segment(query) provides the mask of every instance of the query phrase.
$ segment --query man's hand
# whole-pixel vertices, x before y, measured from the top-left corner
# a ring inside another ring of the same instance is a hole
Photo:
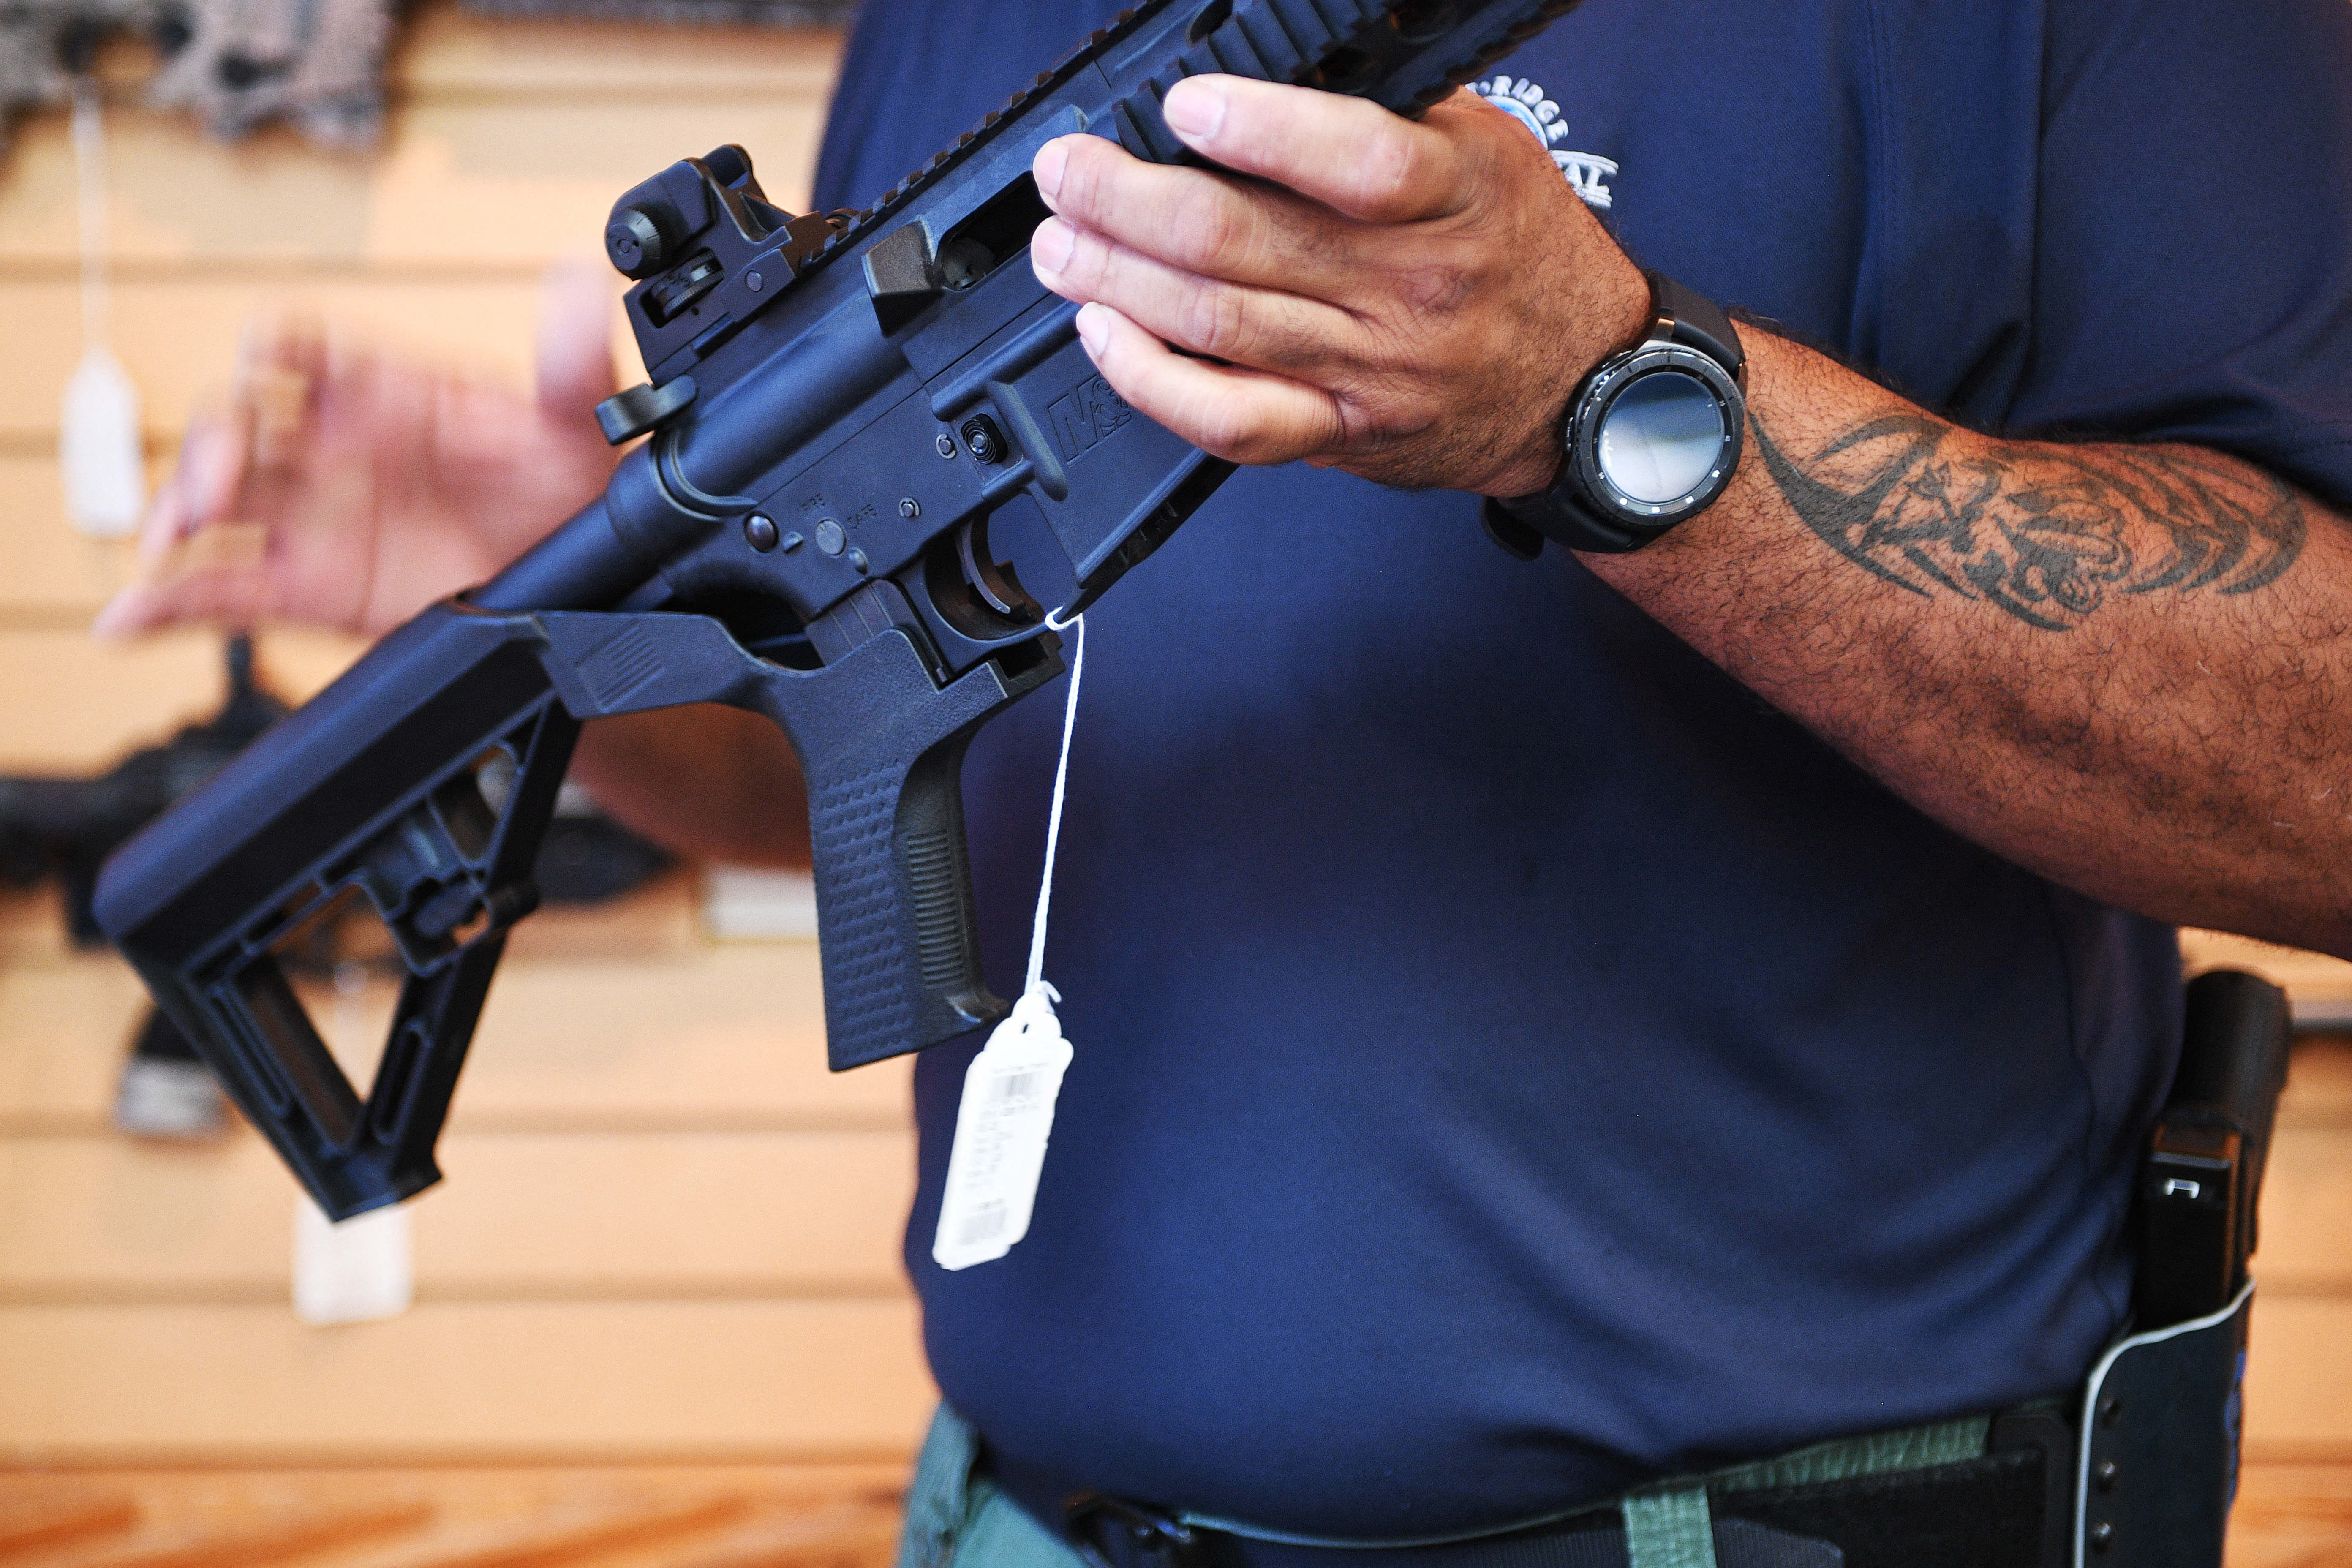
[[[1646,285],[1531,136],[1504,114],[1463,90],[1412,122],[1366,100],[1219,75],[1182,80],[1165,98],[1166,120],[1188,145],[1231,174],[1142,163],[1102,137],[1074,135],[1046,143],[1034,162],[1039,192],[1057,216],[1039,226],[1030,252],[1038,279],[1060,295],[1084,303],[1076,327],[1107,381],[1142,413],[1213,454],[1254,465],[1301,459],[1393,485],[1517,496],[1546,487],[1559,468],[1558,420],[1578,382],[1604,354],[1636,336],[1649,305]]]
[[[229,411],[191,423],[176,470],[153,501],[141,538],[144,577],[106,606],[95,629],[122,637],[184,622],[299,621],[377,637],[437,599],[487,579],[600,492],[615,462],[593,419],[593,405],[614,390],[609,274],[601,263],[551,272],[540,321],[536,397],[338,342],[310,326],[261,328],[245,344]],[[616,819],[684,854],[752,864],[806,865],[807,821],[791,748],[776,727],[740,710],[696,706],[598,721],[583,732],[570,772]],[[243,534],[246,550],[225,547],[227,534]]]
[[[192,620],[243,626],[277,618],[380,636],[438,598],[487,578],[600,491],[614,463],[592,416],[594,404],[613,391],[609,285],[603,268],[561,268],[550,277],[540,331],[536,399],[334,341],[309,323],[258,326],[244,343],[229,409],[191,421],[175,471],[156,495],[141,533],[142,577],[102,611],[96,630],[119,637]]]
[[[2352,521],[2241,459],[2210,450],[2117,444],[2051,447],[1973,435],[1769,332],[1745,328],[1751,437],[1733,482],[1714,505],[1643,552],[1583,557],[1588,570],[1926,811],[2019,864],[2124,908],[2352,956],[2352,808],[2343,801],[2341,693],[2352,673]],[[1555,421],[1587,370],[1637,332],[1648,300],[1643,282],[1520,128],[1462,93],[1414,125],[1360,100],[1209,76],[1181,82],[1165,100],[1171,126],[1226,173],[1143,164],[1098,137],[1065,137],[1041,149],[1034,172],[1055,218],[1039,226],[1031,253],[1041,280],[1085,307],[1078,327],[1106,379],[1151,418],[1220,456],[1254,464],[1304,458],[1394,484],[1523,495],[1556,477]]]

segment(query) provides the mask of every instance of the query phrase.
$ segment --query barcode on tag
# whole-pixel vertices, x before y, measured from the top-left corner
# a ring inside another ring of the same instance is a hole
[[[1004,1230],[1009,1216],[1008,1205],[1003,1198],[986,1200],[966,1216],[956,1238],[966,1247],[992,1239]]]
[[[1028,1231],[1061,1082],[1073,1054],[1043,997],[1025,1004],[998,1027],[967,1069],[932,1252],[940,1267],[951,1271],[1003,1257]]]

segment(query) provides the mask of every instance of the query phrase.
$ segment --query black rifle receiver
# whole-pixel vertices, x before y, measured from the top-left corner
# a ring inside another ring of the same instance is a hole
[[[425,610],[110,862],[98,892],[99,920],[331,1216],[398,1201],[438,1179],[432,1150],[508,928],[538,901],[529,871],[581,721],[684,702],[723,701],[767,715],[793,742],[808,784],[830,1063],[836,1070],[928,1047],[1003,1016],[978,965],[958,779],[976,726],[1062,670],[1050,616],[989,544],[989,514],[1016,496],[1034,501],[1067,562],[1077,612],[1162,542],[1232,470],[1131,411],[1095,373],[1074,332],[1075,308],[1038,285],[1024,258],[1043,207],[1029,166],[1045,140],[1087,132],[1159,163],[1188,156],[1160,114],[1161,94],[1184,75],[1221,72],[1352,93],[1414,115],[1571,7],[1576,0],[1156,0],[1122,15],[866,212],[793,216],[767,203],[740,147],[679,162],[623,195],[605,236],[650,379],[598,410],[608,439],[653,437],[622,460],[604,494],[488,584]],[[362,1101],[318,1036],[271,953],[289,931],[358,889],[391,931],[410,972],[371,1091]],[[493,807],[476,775],[503,755],[515,781]]]

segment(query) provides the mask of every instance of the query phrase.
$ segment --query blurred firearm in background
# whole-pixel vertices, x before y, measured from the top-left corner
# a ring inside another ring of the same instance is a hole
[[[70,939],[82,947],[105,945],[89,903],[99,868],[112,849],[229,760],[289,710],[288,704],[260,683],[249,636],[229,637],[226,647],[226,696],[212,716],[185,725],[163,743],[139,749],[96,776],[0,775],[0,886],[23,889],[55,879]],[[113,1115],[121,1131],[145,1136],[203,1137],[226,1126],[226,1105],[217,1085],[178,1028],[151,1005],[134,1038],[119,1086]],[[669,855],[602,815],[583,793],[567,784],[533,873],[549,903],[594,903],[626,893],[669,866]],[[308,949],[292,955],[301,969],[326,969],[345,959],[332,929],[312,931]]]
[[[66,923],[76,944],[104,944],[89,907],[99,867],[114,847],[218,768],[289,710],[286,703],[259,685],[249,636],[236,635],[226,643],[227,697],[213,716],[184,726],[166,742],[133,752],[107,772],[92,777],[0,776],[0,884],[22,889],[54,878],[60,889]],[[152,1136],[205,1136],[226,1125],[226,1100],[194,1049],[167,1018],[150,1006],[124,1068],[114,1110],[123,1131]]]
[[[288,705],[257,683],[250,638],[241,634],[228,638],[226,658],[228,689],[223,706],[209,718],[186,725],[163,743],[134,751],[104,773],[93,777],[0,776],[0,881],[20,889],[54,876],[61,888],[68,928],[76,942],[93,946],[105,941],[90,914],[90,896],[99,867],[114,847],[210,774],[288,710]]]
[[[382,68],[394,27],[389,0],[12,0],[0,7],[0,136],[24,110],[64,103],[75,78],[90,70],[100,47],[111,37],[141,39],[159,62],[145,94],[149,103],[194,110],[217,138],[236,139],[279,119],[293,124],[315,143],[340,150],[368,147],[378,138],[383,110]]]

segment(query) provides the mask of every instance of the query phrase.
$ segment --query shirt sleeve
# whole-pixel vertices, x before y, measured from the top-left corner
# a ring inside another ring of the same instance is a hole
[[[2221,0],[2049,0],[2032,344],[2011,426],[2198,443],[2244,457],[2338,506],[2352,506],[2352,5],[2344,0],[2271,0],[2251,6]]]

